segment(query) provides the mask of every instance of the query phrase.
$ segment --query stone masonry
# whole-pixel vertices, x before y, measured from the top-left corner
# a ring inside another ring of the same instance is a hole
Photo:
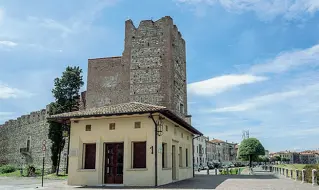
[[[156,21],[148,20],[141,21],[137,29],[131,20],[127,20],[125,24],[125,37],[124,50],[121,57],[111,57],[105,58],[89,59],[88,64],[87,99],[87,108],[98,107],[108,105],[134,101],[164,106],[170,109],[183,118],[187,116],[186,69],[186,63],[185,42],[173,21],[171,17],[166,16]]]
[[[52,140],[48,139],[49,125],[46,118],[48,117],[49,107],[47,104],[46,109],[39,110],[41,111],[32,112],[28,115],[24,115],[20,117],[15,120],[10,120],[6,122],[2,125],[0,125],[0,164],[11,164],[20,167],[24,167],[28,165],[34,165],[38,169],[42,168],[43,156],[42,145],[43,141],[46,141],[45,162],[45,166],[46,172],[50,172],[52,167],[51,154],[51,141]],[[69,138],[65,137],[65,147],[61,153],[60,168],[60,172],[64,172],[66,168],[67,148],[68,139]],[[81,110],[85,109],[86,103],[85,97],[86,93],[85,91],[81,93],[79,104]]]
[[[20,117],[15,120],[11,120],[7,121],[4,125],[0,125],[0,164],[12,164],[21,167],[29,165],[33,165],[38,169],[42,168],[42,159],[43,155],[42,148],[42,144],[44,140],[46,141],[45,162],[45,169],[50,170],[52,165],[51,158],[51,152],[50,148],[51,144],[50,140],[48,138],[48,132],[49,126],[46,119],[47,115],[47,109],[42,109],[42,110],[34,112],[28,115],[24,115]],[[66,146],[62,153],[61,162],[61,171],[65,166]]]
[[[87,91],[81,93],[80,109],[99,107],[106,105],[124,103],[133,101],[165,106],[190,123],[191,119],[187,114],[186,61],[185,42],[173,21],[171,17],[167,16],[156,21],[148,20],[141,21],[137,29],[131,20],[125,21],[125,35],[124,50],[121,56],[117,57],[97,58],[88,60],[88,72]],[[48,132],[49,126],[46,119],[48,110],[45,109],[20,117],[16,120],[7,121],[4,125],[0,125],[0,164],[3,163],[13,164],[19,166],[29,164],[34,164],[37,168],[42,167],[42,143],[44,139],[47,143],[46,158],[46,167],[49,171],[51,167],[51,158],[50,141],[48,138]],[[67,147],[67,143],[62,153],[60,169],[64,170],[65,166]]]

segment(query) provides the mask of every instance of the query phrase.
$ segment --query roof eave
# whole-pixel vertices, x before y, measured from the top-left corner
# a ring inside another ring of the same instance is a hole
[[[88,118],[97,117],[101,117],[105,116],[106,117],[110,116],[114,116],[131,115],[138,114],[155,113],[159,111],[142,111],[140,112],[133,112],[119,113],[103,114],[97,114],[87,115],[71,116],[52,117],[48,117],[47,120],[52,121],[66,120],[82,118]]]
[[[171,111],[167,109],[162,109],[164,110],[160,110],[160,114],[161,113],[171,119],[175,122],[181,125],[188,130],[193,133],[197,135],[203,136],[203,134],[195,128],[193,127],[183,119],[178,116]]]
[[[104,117],[112,116],[131,115],[139,114],[143,114],[150,113],[150,114],[155,113],[160,113],[164,115],[169,118],[175,122],[179,124],[191,132],[198,135],[203,135],[203,134],[184,120],[169,110],[167,109],[161,109],[163,110],[149,111],[133,112],[121,113],[103,114],[99,114],[74,116],[48,117],[47,120],[50,121],[61,123],[69,122],[70,119],[85,118],[97,117],[101,117],[106,116]]]

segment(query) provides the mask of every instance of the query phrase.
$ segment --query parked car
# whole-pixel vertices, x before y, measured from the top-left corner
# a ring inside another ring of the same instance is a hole
[[[203,170],[205,170],[210,169],[208,168],[210,167],[201,165],[198,167],[198,171]]]

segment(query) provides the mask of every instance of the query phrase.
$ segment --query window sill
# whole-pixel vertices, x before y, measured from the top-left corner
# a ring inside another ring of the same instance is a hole
[[[96,172],[96,169],[78,169],[77,172]]]
[[[126,169],[126,171],[146,171],[149,169],[145,168],[128,168],[130,169]]]
[[[191,167],[178,167],[181,169],[191,169]]]
[[[172,168],[162,168],[162,170],[172,170]]]

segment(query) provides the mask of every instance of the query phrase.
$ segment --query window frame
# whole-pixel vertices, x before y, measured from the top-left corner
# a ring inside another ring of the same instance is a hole
[[[109,130],[115,130],[116,128],[116,124],[114,123],[109,123]],[[114,128],[113,129],[113,127],[114,127]]]
[[[97,151],[96,153],[97,146],[96,148],[96,143],[83,143],[83,147],[82,158],[82,169],[85,170],[92,170],[96,169],[96,155]],[[86,168],[86,164],[87,162],[86,163],[87,154],[86,156],[87,152],[87,148],[86,146],[88,145],[95,145],[95,150],[94,159],[92,159],[94,163],[94,168]]]
[[[182,152],[183,154],[182,148],[183,147],[179,147],[179,166],[180,168],[183,167],[183,155]]]
[[[131,144],[131,168],[134,169],[147,169],[147,141],[132,141]],[[144,162],[145,167],[136,167],[136,165],[139,165],[134,162],[135,158],[134,160],[135,154],[134,155],[135,150],[135,146],[133,145],[140,143],[145,143],[145,164]]]
[[[181,102],[180,101],[179,108],[179,112],[182,114],[184,114],[184,104]]]
[[[168,143],[163,142],[162,145],[162,168],[168,168],[168,156],[167,158],[168,148],[167,150],[168,146]]]
[[[138,129],[142,128],[142,125],[140,121],[135,121],[134,124],[134,129]],[[137,124],[139,124],[138,126],[137,128]]]
[[[85,126],[85,131],[91,131],[92,130],[92,126],[89,124]]]
[[[188,167],[188,159],[189,161],[188,156],[188,148],[185,149],[186,159],[186,167]]]

